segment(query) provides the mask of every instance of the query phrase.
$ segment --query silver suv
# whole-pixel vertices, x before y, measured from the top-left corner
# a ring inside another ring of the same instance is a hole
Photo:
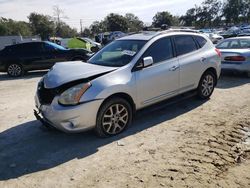
[[[66,132],[79,132],[94,128],[97,134],[102,137],[112,136],[121,133],[131,123],[135,111],[172,97],[192,90],[196,90],[198,96],[202,99],[206,99],[210,97],[220,75],[221,68],[220,53],[206,36],[197,33],[185,32],[166,31],[164,32],[148,32],[131,35],[114,41],[108,45],[92,57],[87,63],[77,62],[72,62],[58,63],[43,77],[39,83],[35,99],[38,110],[35,110],[35,116],[45,124],[49,125]]]

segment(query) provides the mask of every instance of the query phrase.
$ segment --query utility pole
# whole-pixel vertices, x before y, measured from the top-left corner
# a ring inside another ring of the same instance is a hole
[[[81,38],[83,34],[83,32],[82,19],[80,19],[80,23],[81,33]]]

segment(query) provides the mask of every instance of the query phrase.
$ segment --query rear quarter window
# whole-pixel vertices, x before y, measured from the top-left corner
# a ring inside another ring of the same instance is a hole
[[[175,38],[175,43],[177,54],[178,56],[186,54],[197,50],[197,46],[193,38],[194,37],[187,35],[189,36],[177,36],[173,37]]]
[[[200,47],[201,48],[206,45],[207,41],[204,37],[198,36],[194,36],[195,40],[196,40]]]

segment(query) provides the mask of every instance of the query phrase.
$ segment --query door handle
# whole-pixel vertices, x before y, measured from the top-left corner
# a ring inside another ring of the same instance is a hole
[[[179,67],[180,66],[174,66],[169,69],[171,71],[176,71]]]

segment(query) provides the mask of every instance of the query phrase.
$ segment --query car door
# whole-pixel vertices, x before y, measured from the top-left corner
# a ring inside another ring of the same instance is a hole
[[[20,44],[18,45],[15,51],[17,57],[24,67],[24,68],[28,70],[39,69],[43,67],[42,63],[43,59],[42,54],[42,50],[41,43],[39,42],[29,42],[31,43],[26,43]]]
[[[146,57],[152,57],[154,62],[153,65],[134,72],[135,73],[137,89],[137,98],[139,102],[138,106],[143,107],[165,99],[170,97],[178,93],[179,85],[179,64],[177,58],[174,57],[172,41],[170,37],[165,37],[167,38],[162,38],[154,42],[146,51],[139,60],[138,64]]]
[[[68,52],[68,51],[66,48],[64,51],[64,47],[60,46],[57,45],[49,42],[45,42],[43,45],[44,49],[44,55],[45,61],[44,63],[48,69],[49,68],[52,67],[55,63],[59,62],[63,62],[67,60]]]
[[[192,35],[176,35],[178,36],[174,36],[174,40],[176,51],[178,57],[180,68],[180,87],[179,92],[182,93],[189,90],[194,89],[195,86],[199,80],[201,75],[202,69],[202,61],[206,61],[206,54],[204,54],[204,51],[200,50],[198,51],[199,48],[194,39]]]

